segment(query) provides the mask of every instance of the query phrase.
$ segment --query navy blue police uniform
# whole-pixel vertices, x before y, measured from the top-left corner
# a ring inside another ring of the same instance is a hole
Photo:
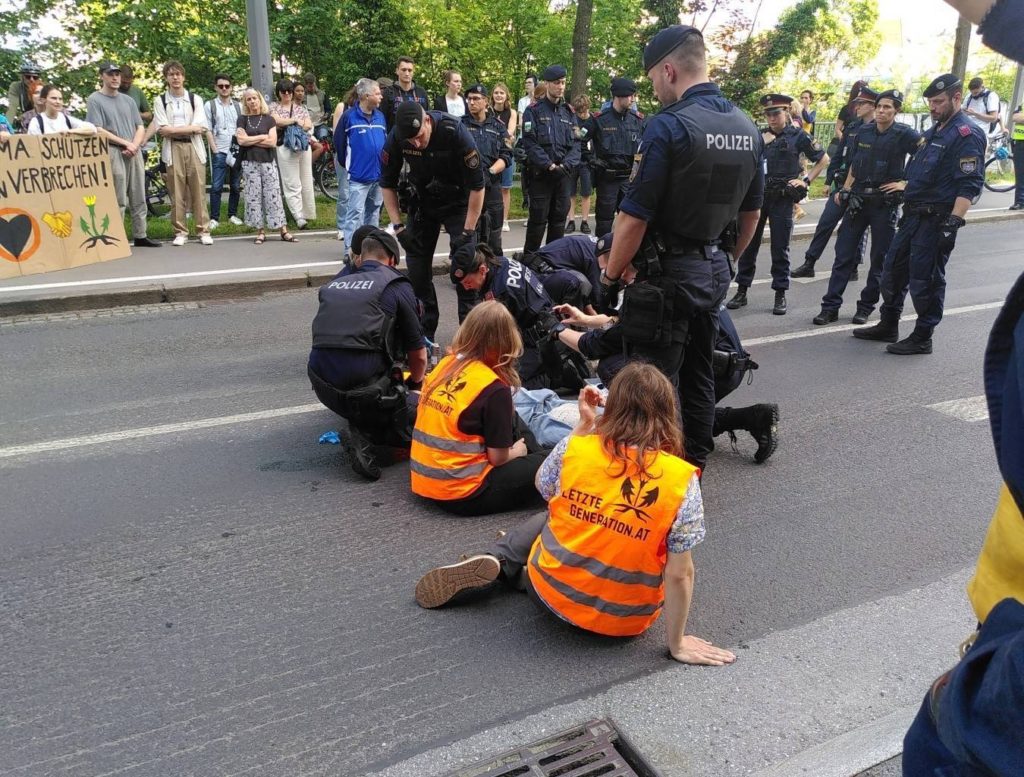
[[[611,233],[596,241],[587,235],[569,235],[548,243],[533,254],[524,255],[522,261],[540,275],[547,291],[556,304],[567,303],[579,307],[587,305],[598,306],[597,292],[600,287],[600,269],[597,259],[598,254],[610,250]]]
[[[584,124],[583,130],[593,146],[585,160],[593,171],[596,194],[595,218],[597,235],[603,235],[611,231],[614,215],[626,187],[643,130],[643,116],[628,109],[620,113],[610,105],[590,117]],[[626,78],[614,78],[611,85],[612,97],[623,97],[635,94],[636,88],[634,82]]]
[[[461,120],[473,138],[480,155],[481,163],[486,182],[485,199],[482,213],[477,225],[477,238],[479,243],[487,243],[497,255],[501,255],[502,249],[501,239],[504,220],[504,208],[501,185],[501,173],[490,174],[489,170],[499,159],[503,161],[506,169],[512,164],[513,155],[510,138],[505,125],[489,110],[483,122],[478,122],[468,112]],[[487,97],[487,89],[477,83],[466,90],[467,97],[471,94],[478,94]]]
[[[821,145],[803,130],[792,125],[787,119],[786,126],[777,134],[769,129],[765,132],[764,159],[766,179],[764,202],[753,238],[739,258],[736,284],[743,291],[751,286],[756,268],[756,261],[766,223],[771,225],[771,288],[777,292],[789,290],[790,282],[789,250],[794,220],[792,206],[806,195],[806,187],[790,186],[790,181],[802,178],[804,174],[800,159],[801,153],[814,163],[820,161],[825,153]],[[767,95],[760,100],[767,110],[788,108],[792,100],[786,95]],[[730,307],[741,306],[730,301]],[[781,312],[778,305],[774,312]]]
[[[389,133],[382,152],[381,188],[397,189],[404,160],[408,165],[408,180],[412,189],[408,222],[397,236],[405,249],[410,281],[423,307],[422,326],[428,338],[434,340],[439,317],[436,294],[432,279],[432,263],[442,225],[449,236],[452,252],[465,240],[464,229],[470,191],[484,190],[484,171],[476,145],[468,129],[456,117],[437,111],[429,111],[425,114],[432,121],[433,127],[427,147],[415,150],[407,141],[400,139],[395,126]],[[462,317],[472,304],[474,295],[458,287],[459,312]]]
[[[869,228],[871,235],[871,256],[867,281],[858,301],[854,324],[863,324],[878,303],[883,262],[894,235],[902,192],[884,192],[881,188],[884,184],[902,181],[908,157],[916,151],[922,135],[908,125],[896,121],[883,132],[873,120],[859,129],[852,151],[850,170],[854,179],[851,190],[842,189],[838,196],[848,205],[836,241],[836,255],[827,290],[822,300],[821,313],[813,321],[818,325],[837,320],[843,294],[860,255],[860,247]],[[887,99],[893,102],[897,111],[902,107],[902,94],[895,89],[880,93],[878,100]]]
[[[815,273],[814,266],[824,252],[833,233],[846,211],[846,201],[836,202],[831,196],[826,199],[813,236],[805,253],[804,263],[791,272],[791,277],[814,277]],[[865,122],[860,118],[855,116],[845,123],[842,136],[837,146],[835,156],[831,156],[826,172],[826,183],[830,187],[829,191],[832,195],[841,188],[846,177],[852,149],[856,144],[857,134]],[[874,101],[877,97],[877,93],[867,87],[863,87],[854,101]],[[859,247],[858,262],[862,261],[865,244],[863,240]]]
[[[890,342],[887,351],[900,355],[930,353],[932,348],[931,335],[944,313],[945,269],[963,219],[951,213],[957,198],[972,200],[981,192],[986,141],[984,132],[958,110],[942,125],[935,124],[925,132],[918,149],[907,166],[902,219],[884,260],[881,285],[883,302],[878,325],[853,330],[857,338]],[[910,336],[897,343],[899,321],[908,289],[917,315],[916,325]],[[951,95],[963,86],[954,74],[945,74],[935,79],[923,93],[928,99],[944,92]]]
[[[656,252],[661,275],[657,277],[650,262],[642,269],[663,305],[654,327],[627,315],[632,291],[636,299],[652,290],[634,282],[627,288],[623,316],[629,352],[655,363],[679,389],[688,461],[701,468],[714,445],[712,438],[715,399],[713,361],[720,306],[728,290],[731,276],[729,258],[720,241],[740,211],[757,211],[762,205],[764,182],[760,162],[764,140],[751,120],[723,96],[716,84],[705,82],[691,87],[647,122],[620,211],[648,223],[644,243]],[[644,48],[644,67],[646,73],[699,30],[676,24],[660,31]],[[631,308],[641,314],[642,304]]]
[[[552,101],[545,97],[527,108],[522,117],[522,145],[526,152],[530,179],[529,210],[524,250],[531,252],[540,247],[546,232],[548,241],[563,237],[570,204],[570,192],[573,178],[581,159],[581,151],[578,136],[579,125],[576,116],[564,100]],[[565,67],[551,66],[544,71],[543,79],[547,81],[565,78]]]

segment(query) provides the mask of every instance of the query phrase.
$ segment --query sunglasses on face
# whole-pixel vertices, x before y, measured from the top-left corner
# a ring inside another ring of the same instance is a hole
[[[30,80],[37,81],[41,81],[41,76],[37,75],[30,75],[32,74],[25,76]]]
[[[217,88],[222,89],[226,89],[231,88],[231,84],[216,84]]]
[[[292,94],[294,90],[290,89],[281,89],[280,91],[279,89],[279,94]]]

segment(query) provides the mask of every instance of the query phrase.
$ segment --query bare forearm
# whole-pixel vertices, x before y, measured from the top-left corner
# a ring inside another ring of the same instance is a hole
[[[481,190],[471,191],[468,202],[464,230],[471,231],[475,230],[483,206],[485,195],[485,189],[479,189]]]
[[[741,255],[745,250],[751,241],[755,231],[760,215],[760,211],[747,211],[739,213],[737,218],[738,224],[738,233],[735,254],[737,256]]]
[[[399,201],[396,190],[387,188],[382,188],[382,193],[384,205],[387,211],[391,224],[396,225],[402,223]]]
[[[694,578],[692,564],[689,575],[685,577],[665,577],[665,599],[664,610],[666,621],[666,633],[669,650],[674,653],[681,649],[689,612],[692,597]]]
[[[964,218],[972,204],[970,199],[963,197],[957,197],[952,208],[952,214],[961,218]]]
[[[615,235],[606,270],[606,276],[611,279],[618,280],[639,249],[647,228],[647,222],[621,211],[616,216],[613,229]]]
[[[426,372],[427,362],[427,351],[425,347],[417,350],[408,352],[407,357],[410,374],[410,379],[415,382],[422,381]]]
[[[813,167],[808,174],[808,178],[812,181],[816,179],[828,166],[830,159],[829,155],[826,152],[822,157]]]

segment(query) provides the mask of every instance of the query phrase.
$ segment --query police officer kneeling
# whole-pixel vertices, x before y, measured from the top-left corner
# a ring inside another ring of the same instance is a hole
[[[409,448],[416,411],[416,391],[421,387],[427,364],[427,354],[415,296],[410,281],[395,269],[400,247],[392,236],[376,227],[362,227],[354,233],[352,241],[353,266],[344,268],[333,280],[319,289],[319,309],[312,325],[312,347],[307,370],[314,392],[323,404],[349,421],[349,448],[353,470],[369,480],[379,479],[381,473],[373,445]],[[403,382],[399,361],[403,353],[410,376]]]

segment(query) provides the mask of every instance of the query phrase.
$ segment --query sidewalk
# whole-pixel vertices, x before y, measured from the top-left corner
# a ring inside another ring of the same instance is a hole
[[[252,236],[215,238],[214,246],[203,246],[195,240],[180,248],[165,242],[160,248],[135,249],[132,257],[61,271],[0,280],[0,316],[4,317],[134,305],[251,296],[270,291],[321,286],[341,269],[341,243],[335,239],[335,230],[298,233],[299,243],[285,244],[271,235],[263,246],[254,246]],[[1019,213],[1006,211],[1011,195],[986,194],[969,216],[970,224],[1021,217]],[[807,217],[794,227],[794,241],[808,240],[813,234],[824,200],[806,202]],[[512,231],[502,234],[505,254],[509,255],[522,248],[525,232],[524,221],[511,222]],[[442,234],[435,257],[434,275],[448,275],[447,238]],[[761,251],[767,251],[768,230]],[[799,249],[793,255],[799,260]]]

